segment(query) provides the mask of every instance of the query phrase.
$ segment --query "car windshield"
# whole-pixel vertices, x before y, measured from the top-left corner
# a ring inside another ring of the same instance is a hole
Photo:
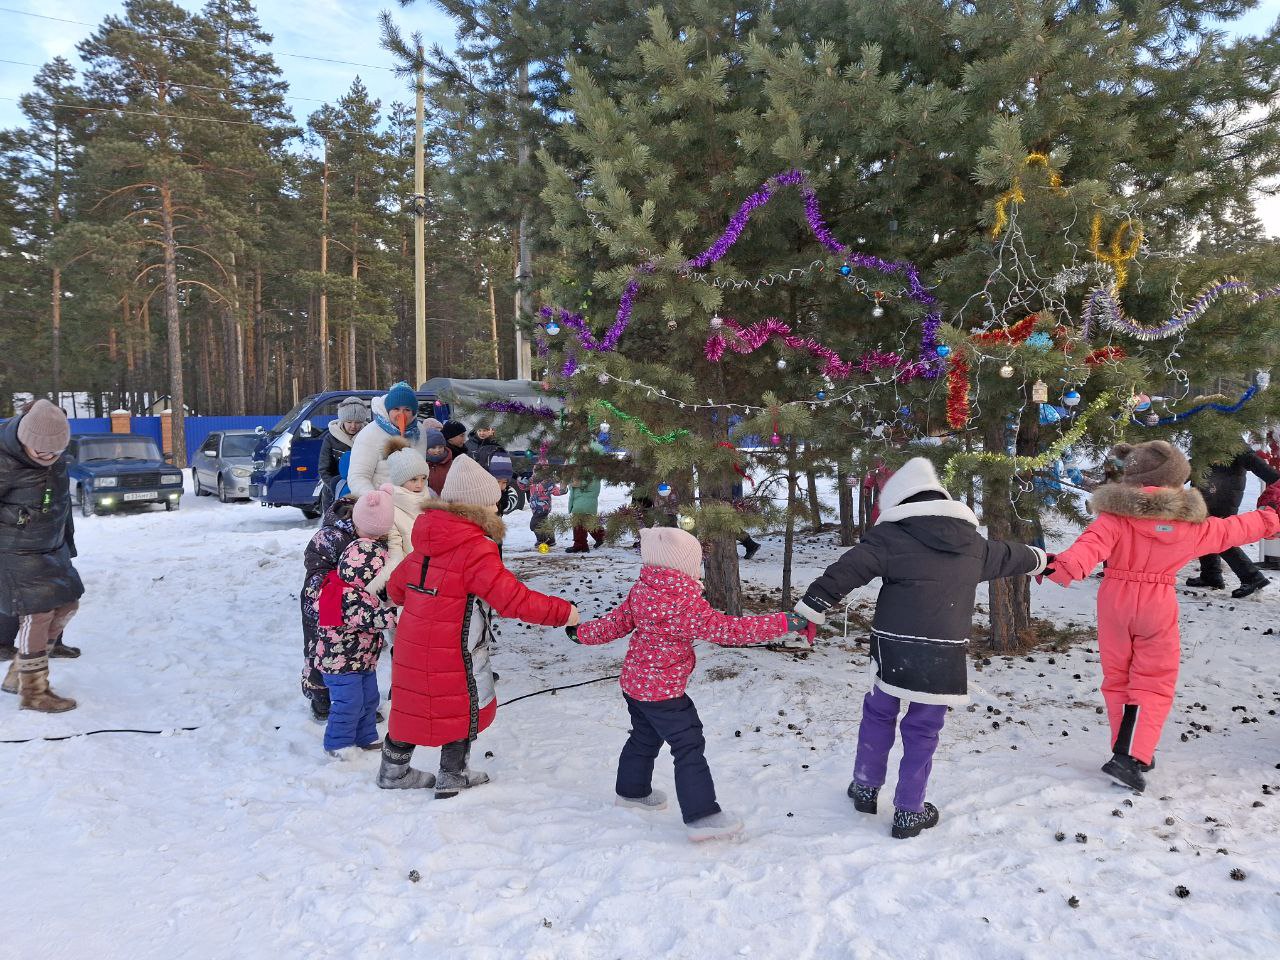
[[[111,460],[139,460],[156,461],[161,460],[160,452],[153,440],[143,437],[115,437],[117,438],[83,439],[80,444],[79,461],[84,462]]]
[[[230,458],[248,458],[252,457],[259,441],[259,437],[252,434],[242,434],[240,435],[228,435],[224,437],[222,445],[222,456]]]
[[[300,402],[271,427],[268,433],[273,436],[281,433],[289,427],[294,421],[301,414],[311,401],[311,398],[306,398]]]

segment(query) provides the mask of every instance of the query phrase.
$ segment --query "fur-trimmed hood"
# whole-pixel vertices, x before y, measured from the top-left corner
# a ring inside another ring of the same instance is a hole
[[[500,545],[505,538],[506,526],[504,522],[496,513],[496,507],[482,507],[474,505],[446,503],[440,500],[432,499],[423,503],[423,515],[428,516],[437,511],[447,513],[469,522],[480,528],[483,534]],[[420,535],[418,528],[423,524],[415,526],[414,547]]]
[[[1193,523],[1202,523],[1209,517],[1205,502],[1199,491],[1189,488],[1145,487],[1114,483],[1104,485],[1096,490],[1090,502],[1091,509],[1096,513],[1106,513],[1142,519],[1181,521]]]

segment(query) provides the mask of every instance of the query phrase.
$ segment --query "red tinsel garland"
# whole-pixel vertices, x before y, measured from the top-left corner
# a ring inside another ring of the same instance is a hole
[[[969,395],[970,386],[968,376],[970,367],[959,351],[954,351],[948,359],[947,385],[948,389],[947,404],[947,420],[952,429],[960,430],[965,428],[968,422],[970,410]]]
[[[1109,362],[1117,362],[1126,359],[1127,355],[1123,348],[1119,346],[1105,346],[1090,353],[1083,359],[1088,366],[1097,366]]]
[[[1039,317],[1039,314],[1031,314],[1011,326],[971,335],[970,340],[977,344],[991,344],[1011,342],[1016,343],[1024,341],[1029,338]]]

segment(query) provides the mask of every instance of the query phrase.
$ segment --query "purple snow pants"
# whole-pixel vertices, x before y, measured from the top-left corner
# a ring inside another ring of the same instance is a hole
[[[895,809],[922,812],[933,757],[948,708],[944,705],[910,702],[901,722],[903,749],[894,801]],[[853,779],[862,786],[881,787],[885,781],[888,757],[894,743],[901,701],[876,687],[865,695]]]

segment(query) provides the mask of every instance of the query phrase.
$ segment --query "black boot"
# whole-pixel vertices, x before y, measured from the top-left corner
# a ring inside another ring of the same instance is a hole
[[[313,722],[326,724],[330,712],[331,701],[328,689],[314,689],[310,691],[310,705]]]
[[[1128,754],[1118,752],[1113,754],[1112,758],[1102,766],[1101,770],[1119,782],[1139,793],[1144,792],[1146,785],[1141,763]]]
[[[854,801],[855,808],[858,812],[875,815],[877,811],[878,792],[879,788],[859,784],[854,781],[849,784],[847,791],[847,796]]]
[[[743,541],[744,547],[744,554],[743,559],[747,561],[751,561],[761,548],[761,544],[752,538],[747,538]]]
[[[1137,760],[1139,768],[1144,774],[1153,771],[1156,765],[1154,753],[1150,763],[1144,763]]]
[[[1225,589],[1225,582],[1221,579],[1209,579],[1202,575],[1190,578],[1185,581],[1186,587],[1213,589]]]
[[[70,646],[64,643],[62,634],[60,635],[49,644],[47,654],[49,658],[77,658],[81,656],[81,652],[80,648]]]
[[[924,830],[936,826],[940,819],[939,811],[933,804],[926,802],[923,812],[909,811],[896,808],[891,833],[892,837],[899,839],[909,838],[917,836]]]
[[[1232,597],[1236,599],[1244,599],[1254,594],[1258,591],[1269,585],[1270,580],[1262,576],[1258,577],[1242,584],[1240,587],[1232,591]]]
[[[16,647],[11,644],[0,644],[0,662],[6,662],[15,659],[16,655]]]

